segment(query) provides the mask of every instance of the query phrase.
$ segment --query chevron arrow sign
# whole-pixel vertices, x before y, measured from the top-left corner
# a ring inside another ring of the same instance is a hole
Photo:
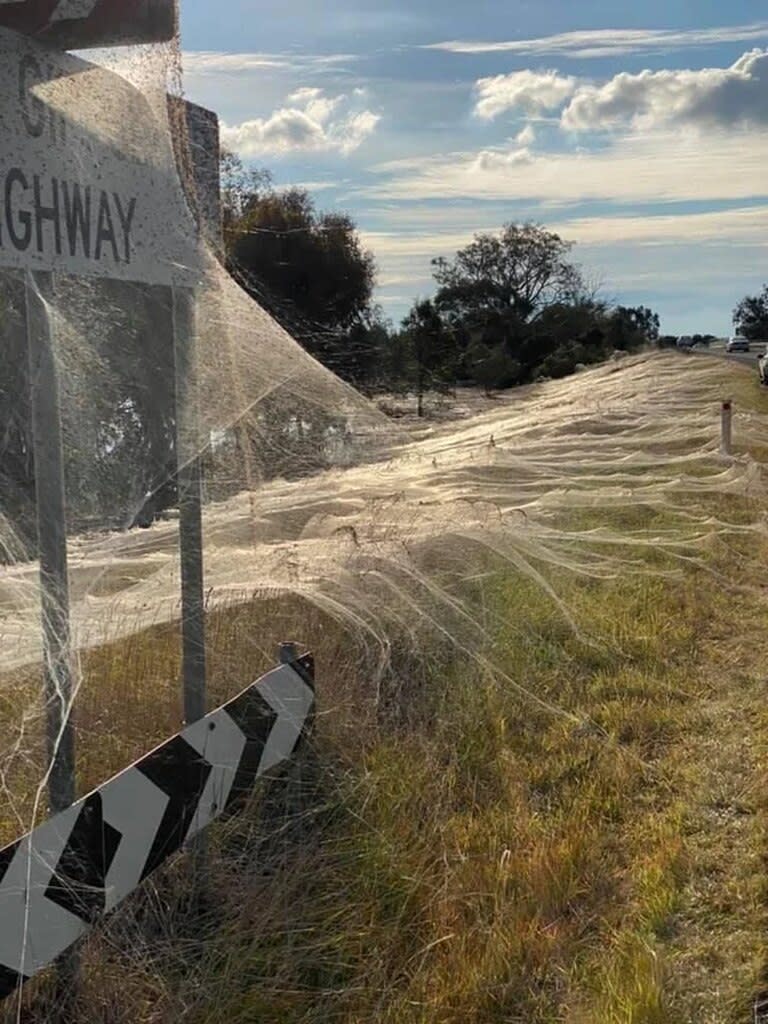
[[[174,37],[177,26],[177,6],[175,0],[0,0],[0,26],[37,38],[40,42],[65,50],[92,47],[168,41]]]
[[[0,852],[0,999],[4,998],[66,951],[103,914],[112,909],[161,863],[215,819],[243,801],[258,778],[293,755],[314,705],[313,659],[308,654],[265,675],[228,704],[191,725],[89,795]]]

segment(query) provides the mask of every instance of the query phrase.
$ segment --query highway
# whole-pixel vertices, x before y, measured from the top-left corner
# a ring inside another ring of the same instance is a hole
[[[707,355],[724,359],[728,361],[739,362],[752,368],[757,372],[757,357],[765,351],[765,346],[762,344],[755,344],[749,353],[738,352],[736,353],[726,353],[725,348],[725,343],[712,343],[709,347],[696,347],[689,351],[696,355]]]

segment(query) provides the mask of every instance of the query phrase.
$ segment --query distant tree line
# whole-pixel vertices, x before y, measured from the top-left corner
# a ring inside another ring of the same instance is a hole
[[[571,257],[572,245],[539,224],[507,224],[498,234],[480,234],[451,259],[441,257],[432,261],[436,290],[432,299],[417,299],[398,328],[389,323],[374,302],[375,258],[362,247],[354,222],[346,214],[318,212],[306,189],[277,190],[268,171],[248,172],[234,155],[225,153],[222,169],[227,266],[246,288],[313,356],[362,390],[411,389],[421,398],[427,390],[476,385],[490,391],[541,379],[564,377],[580,366],[602,361],[616,350],[632,351],[659,338],[659,317],[650,309],[609,304],[588,282]]]

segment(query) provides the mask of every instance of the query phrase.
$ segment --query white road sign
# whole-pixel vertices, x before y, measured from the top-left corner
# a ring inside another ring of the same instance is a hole
[[[164,109],[156,112],[142,93],[116,74],[71,56],[51,51],[9,30],[0,29],[0,266],[140,281],[152,284],[195,284],[199,279],[199,260],[195,226],[177,175]]]

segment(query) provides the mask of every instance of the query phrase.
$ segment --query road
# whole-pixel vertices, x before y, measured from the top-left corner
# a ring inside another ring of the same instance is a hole
[[[752,368],[757,372],[757,357],[764,352],[765,346],[756,344],[749,353],[738,352],[736,353],[726,353],[724,343],[715,343],[705,348],[695,348],[691,350],[693,354],[700,355],[707,355],[722,358],[730,362],[739,362]]]

